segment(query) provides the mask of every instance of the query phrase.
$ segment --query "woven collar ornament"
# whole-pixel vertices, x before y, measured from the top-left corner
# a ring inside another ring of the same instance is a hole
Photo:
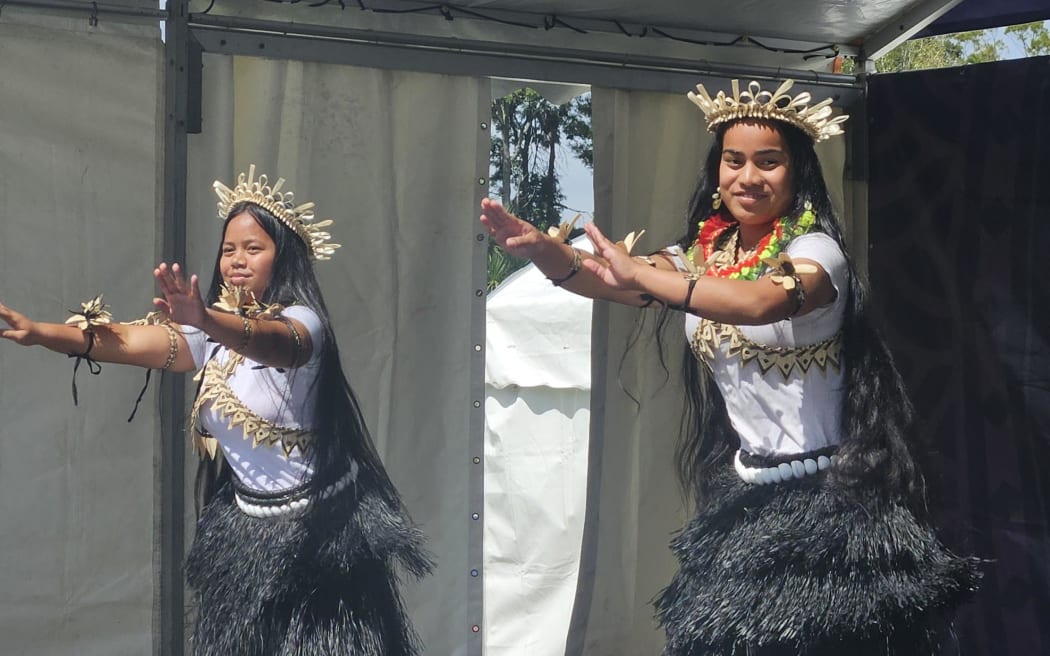
[[[714,132],[718,125],[738,119],[749,118],[781,121],[799,128],[818,143],[843,132],[841,125],[849,118],[845,115],[833,116],[832,99],[828,98],[813,105],[809,104],[812,98],[810,92],[803,92],[793,97],[788,92],[794,84],[794,80],[787,79],[773,92],[762,90],[759,82],[751,80],[746,91],[740,91],[739,80],[731,80],[732,96],[727,96],[724,91],[719,91],[713,99],[702,84],[697,84],[696,92],[690,91],[687,95],[705,114],[708,130]]]
[[[280,191],[285,181],[280,177],[271,188],[264,173],[255,180],[255,165],[251,164],[246,178],[244,173],[239,174],[237,185],[232,189],[217,180],[212,184],[219,199],[217,206],[219,218],[225,220],[233,206],[240,202],[250,202],[267,210],[281,221],[309,246],[313,259],[320,261],[329,259],[340,244],[330,243],[331,235],[322,229],[331,225],[333,220],[314,221],[314,210],[315,205],[312,201],[295,206],[293,191]]]

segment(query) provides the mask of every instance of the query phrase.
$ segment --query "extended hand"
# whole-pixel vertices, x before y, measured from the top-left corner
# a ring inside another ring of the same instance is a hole
[[[154,275],[162,291],[164,298],[153,298],[154,305],[161,311],[165,313],[176,323],[193,326],[200,328],[204,322],[206,311],[199,289],[198,277],[193,274],[187,282],[184,278],[179,264],[175,263],[170,267],[162,262],[154,271]]]
[[[509,213],[499,202],[486,198],[481,201],[481,214],[480,221],[499,246],[514,256],[531,259],[540,252],[541,248],[549,245],[550,239],[531,224]]]
[[[648,267],[631,257],[625,247],[621,244],[616,244],[607,239],[592,222],[583,227],[594,248],[594,254],[597,258],[589,258],[583,261],[583,266],[594,274],[603,282],[611,288],[628,291],[640,290],[637,280],[638,273]]]
[[[29,346],[35,344],[34,337],[34,323],[25,316],[6,306],[0,303],[0,318],[9,328],[0,327],[0,338],[11,340],[21,345]]]

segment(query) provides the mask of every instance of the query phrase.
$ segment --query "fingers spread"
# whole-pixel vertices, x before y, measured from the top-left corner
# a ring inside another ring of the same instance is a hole
[[[605,237],[598,227],[591,222],[583,227],[589,239],[592,243],[598,249],[604,250],[612,245]]]

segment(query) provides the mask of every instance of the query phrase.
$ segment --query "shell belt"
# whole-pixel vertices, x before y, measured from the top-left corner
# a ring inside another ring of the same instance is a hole
[[[745,465],[741,459],[742,451],[738,450],[734,457],[734,466],[737,473],[744,482],[757,485],[763,485],[779,483],[814,475],[836,465],[840,459],[838,455],[799,454],[799,458],[768,467],[756,467]]]
[[[310,496],[309,484],[303,485],[288,491],[272,494],[266,494],[245,488],[235,477],[234,482],[234,495],[238,508],[247,515],[256,518],[296,517],[305,513],[315,500],[322,501],[332,498],[356,481],[359,467],[356,461],[351,463],[350,469],[337,480],[323,489],[314,497]]]

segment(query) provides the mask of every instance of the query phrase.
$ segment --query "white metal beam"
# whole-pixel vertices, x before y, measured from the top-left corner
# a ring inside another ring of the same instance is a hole
[[[860,84],[854,76],[775,67],[746,65],[726,61],[694,60],[511,43],[391,33],[334,26],[309,25],[232,17],[195,14],[190,19],[191,30],[206,52],[221,54],[259,56],[451,74],[477,75],[521,79],[541,79],[557,82],[664,91],[679,91],[707,78],[736,77],[763,80],[795,78],[801,86],[837,88],[846,93],[859,90]]]
[[[920,31],[961,2],[963,0],[926,0],[917,3],[884,26],[879,31],[865,38],[862,48],[864,57],[870,60],[875,60],[881,57]]]

